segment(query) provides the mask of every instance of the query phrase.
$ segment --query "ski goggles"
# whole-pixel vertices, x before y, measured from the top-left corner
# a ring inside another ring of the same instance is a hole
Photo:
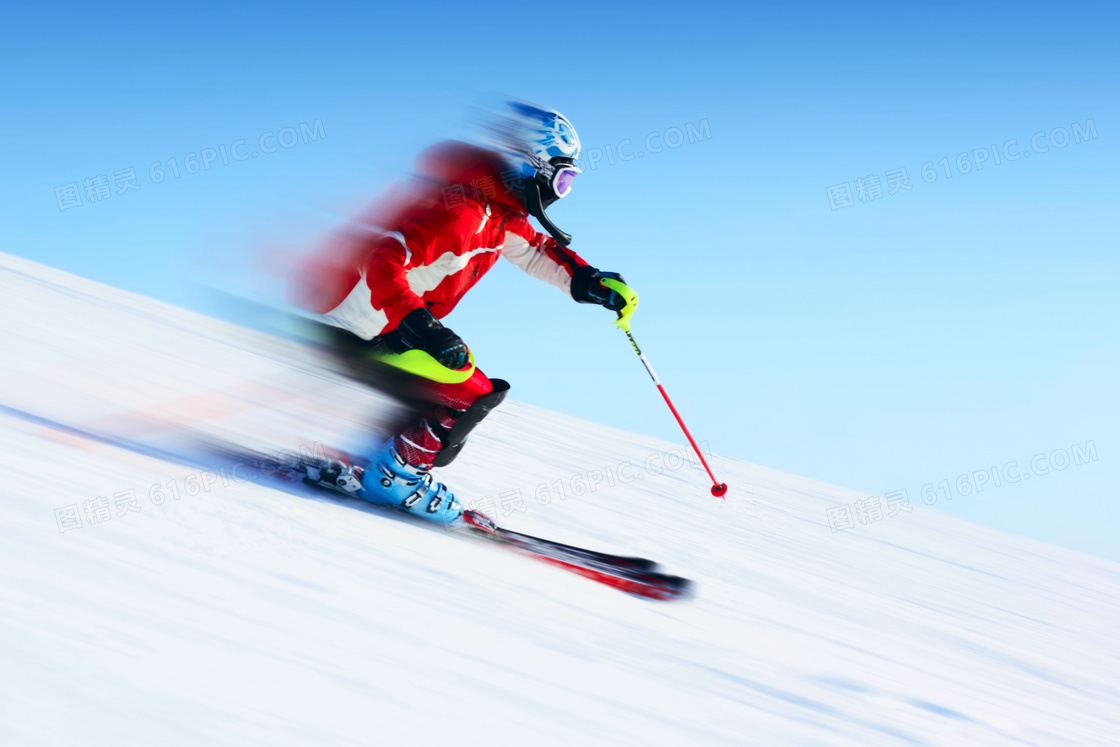
[[[567,164],[562,164],[555,167],[550,183],[555,194],[560,198],[565,197],[571,190],[574,179],[578,174],[582,173],[581,169],[573,165]]]

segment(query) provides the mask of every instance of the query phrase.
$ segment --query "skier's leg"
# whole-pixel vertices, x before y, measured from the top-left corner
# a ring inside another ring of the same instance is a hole
[[[421,382],[421,389],[429,406],[419,419],[379,446],[371,456],[370,464],[367,468],[362,496],[372,502],[394,505],[417,515],[451,525],[459,522],[462,512],[460,504],[446,486],[434,480],[429,473],[433,466],[442,466],[450,462],[462,447],[467,434],[485,415],[503,399],[510,386],[502,380],[491,380],[476,368],[470,378],[460,383]],[[443,453],[449,450],[451,458],[445,458]]]
[[[460,411],[448,411],[445,417],[439,420],[439,424],[444,428],[446,435],[442,440],[444,445],[441,451],[435,457],[434,466],[441,467],[451,463],[465,444],[467,437],[488,413],[499,405],[508,394],[509,384],[502,379],[490,379],[491,391],[475,400],[467,409]]]
[[[507,381],[499,379],[489,379],[477,367],[470,379],[458,384],[428,382],[426,386],[427,398],[438,406],[427,420],[441,442],[442,447],[433,459],[434,466],[441,467],[450,464],[462,449],[469,434],[487,414],[503,401],[510,387]]]
[[[451,383],[442,382],[407,373],[386,363],[384,359],[404,352],[397,333],[391,332],[371,341],[362,340],[345,331],[325,326],[321,337],[333,351],[348,373],[361,382],[393,397],[407,407],[393,437],[377,442],[367,453],[369,460],[364,473],[359,475],[354,468],[346,467],[338,477],[328,469],[331,488],[338,479],[359,478],[361,486],[359,496],[371,502],[392,505],[428,518],[451,524],[460,520],[461,508],[451,492],[428,474],[432,467],[448,465],[461,450],[470,431],[504,398],[510,386],[505,381],[489,379],[476,367],[465,381]],[[431,364],[442,369],[432,358]]]

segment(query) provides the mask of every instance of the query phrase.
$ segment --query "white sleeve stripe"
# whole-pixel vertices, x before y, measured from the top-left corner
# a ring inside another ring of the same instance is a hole
[[[340,304],[323,315],[327,323],[348,330],[363,339],[369,340],[383,332],[388,323],[388,317],[385,312],[372,306],[371,293],[363,273],[348,295]]]
[[[525,272],[554,286],[571,296],[571,275],[565,266],[548,257],[546,253],[533,246],[523,237],[513,232],[506,232],[505,240],[500,248],[506,258]]]
[[[411,260],[411,251],[407,244],[405,237],[400,232],[394,231],[386,232],[386,236],[393,238],[401,244],[405,251],[405,265],[409,264]]]

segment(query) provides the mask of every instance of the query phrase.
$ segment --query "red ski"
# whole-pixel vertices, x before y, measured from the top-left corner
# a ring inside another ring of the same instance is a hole
[[[463,515],[463,519],[478,532],[518,551],[611,587],[634,595],[657,600],[674,600],[690,596],[692,584],[687,578],[660,573],[655,562],[646,559],[614,555],[563,544],[502,528],[483,514],[468,509]]]

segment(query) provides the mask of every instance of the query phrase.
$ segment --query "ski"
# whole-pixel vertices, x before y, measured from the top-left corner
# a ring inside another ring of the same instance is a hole
[[[633,595],[660,600],[680,599],[690,595],[692,583],[687,579],[657,571],[657,563],[646,559],[620,556],[572,546],[502,528],[487,516],[468,509],[463,516],[464,521],[479,533],[515,550]]]
[[[524,544],[541,543],[560,552],[565,552],[577,558],[608,563],[632,570],[652,572],[658,570],[658,564],[654,561],[643,558],[609,554],[568,545],[523,534],[499,527],[488,517],[476,511],[468,510],[464,513],[464,520],[474,528],[489,534],[496,534],[505,541]]]

